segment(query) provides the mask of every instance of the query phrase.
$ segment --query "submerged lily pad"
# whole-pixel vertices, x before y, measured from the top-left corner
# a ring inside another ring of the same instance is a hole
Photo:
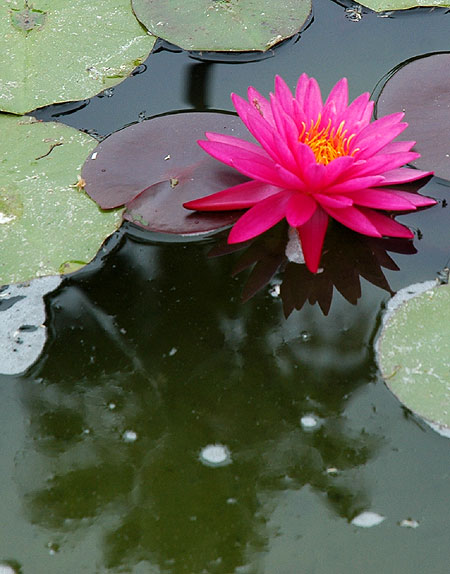
[[[188,2],[184,0],[132,0],[133,9],[137,17],[151,33],[187,50],[200,51],[265,51],[276,44],[300,31],[311,11],[311,0],[284,0],[281,4],[272,0],[199,0]]]
[[[402,297],[403,301],[391,311],[386,320],[377,344],[377,356],[382,375],[388,386],[403,404],[429,422],[450,430],[450,285],[432,286],[428,283],[423,290],[408,298],[408,288],[398,293],[394,299]],[[414,285],[409,290],[414,292]]]
[[[31,3],[20,0],[11,0],[0,4],[0,109],[11,113],[22,114],[42,106],[58,102],[86,99],[122,81],[148,56],[156,39],[144,31],[132,13],[129,0],[79,0],[75,2],[68,0],[35,0]]]
[[[417,7],[445,7],[450,6],[450,0],[364,0],[360,0],[359,3],[377,12],[400,10],[404,10]]]
[[[377,115],[381,116],[400,111],[405,111],[405,120],[410,124],[405,134],[408,138],[417,142],[414,149],[421,154],[420,158],[411,163],[417,167],[426,170],[433,170],[437,176],[450,180],[450,53],[438,53],[407,61],[399,67],[386,83],[381,92],[377,104]]]
[[[80,187],[76,187],[77,175],[85,158],[97,143],[93,138],[72,128],[60,124],[38,122],[29,117],[19,118],[0,114],[0,128],[2,135],[0,146],[0,261],[0,285],[21,282],[40,276],[55,275],[70,272],[86,264],[94,257],[103,241],[121,224],[121,211],[102,212]]]
[[[183,203],[243,182],[248,180],[235,170],[215,160],[203,151],[197,143],[197,139],[203,139],[206,131],[226,133],[245,139],[251,137],[241,120],[236,116],[228,114],[195,112],[170,115],[156,118],[130,126],[115,133],[101,142],[87,160],[83,168],[82,176],[86,183],[86,191],[102,208],[107,209],[125,205],[127,209],[124,218],[148,230],[176,234],[196,234],[217,230],[235,222],[242,212],[199,213],[184,209]]]

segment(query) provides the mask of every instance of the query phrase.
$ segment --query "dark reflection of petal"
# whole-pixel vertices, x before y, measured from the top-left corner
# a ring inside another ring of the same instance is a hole
[[[399,269],[388,253],[389,251],[405,254],[415,254],[416,250],[411,241],[402,239],[379,239],[362,236],[334,222],[326,236],[322,258],[320,272],[316,274],[311,273],[304,264],[289,262],[285,254],[288,236],[286,223],[282,223],[253,241],[231,246],[226,244],[226,239],[210,251],[209,256],[213,257],[245,249],[234,268],[233,275],[247,269],[251,270],[242,294],[243,301],[247,301],[268,284],[278,270],[282,271],[280,293],[286,318],[295,309],[300,310],[307,301],[312,305],[318,304],[325,315],[329,314],[334,288],[349,302],[355,305],[361,296],[361,277],[392,295],[392,291],[383,272],[382,268],[393,270]]]

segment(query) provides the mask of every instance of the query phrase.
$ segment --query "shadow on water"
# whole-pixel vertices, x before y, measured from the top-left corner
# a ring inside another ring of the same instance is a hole
[[[347,521],[370,505],[370,495],[353,473],[374,455],[382,441],[348,420],[344,412],[350,395],[375,377],[370,340],[373,329],[373,311],[360,307],[357,314],[345,301],[326,321],[319,310],[309,307],[286,322],[280,321],[280,302],[262,294],[244,306],[239,302],[242,283],[229,277],[235,258],[206,259],[207,245],[147,245],[125,236],[103,269],[82,272],[66,280],[48,303],[48,324],[51,335],[45,354],[30,374],[38,384],[22,383],[22,400],[31,421],[27,446],[16,471],[29,520],[50,530],[62,543],[76,532],[99,526],[105,567],[129,572],[143,560],[169,573],[230,572],[253,561],[267,547],[270,536],[267,525],[277,497],[286,490],[298,490],[309,484],[336,516]],[[231,464],[216,469],[205,465],[199,459],[200,450],[209,444],[224,444],[231,452]]]

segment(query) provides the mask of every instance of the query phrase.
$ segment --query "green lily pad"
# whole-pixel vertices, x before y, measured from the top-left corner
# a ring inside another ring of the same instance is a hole
[[[96,254],[103,241],[120,226],[122,211],[116,210],[107,212],[100,210],[77,183],[77,176],[86,157],[97,146],[97,141],[88,135],[61,124],[39,122],[29,117],[20,118],[0,114],[0,129],[2,134],[0,149],[0,285],[26,281],[35,277],[68,273],[88,263]]]
[[[405,119],[408,123],[408,128],[405,133],[407,138],[417,142],[414,149],[421,154],[420,158],[411,163],[418,168],[425,170],[433,170],[435,175],[450,180],[450,147],[449,143],[450,121],[450,53],[444,52],[419,57],[401,64],[385,84],[379,96],[377,103],[377,116],[383,116],[401,110],[405,112]]]
[[[269,0],[199,0],[188,2],[184,0],[132,0],[133,9],[137,17],[151,33],[187,50],[200,51],[265,51],[276,44],[300,31],[311,11],[311,0],[285,0],[282,4]]]
[[[138,23],[131,10],[129,0],[79,0],[75,2],[68,0],[36,0],[29,4],[23,0],[9,0],[0,4],[0,110],[21,114],[52,103],[86,99],[122,81],[148,56],[156,39],[148,34]]]
[[[450,6],[449,0],[365,0],[361,1],[359,0],[359,3],[377,12],[400,10],[404,10],[417,7],[445,7]]]
[[[450,285],[437,286],[431,282],[425,285],[426,290],[408,298],[408,291],[414,291],[414,286],[403,290],[393,298],[403,297],[403,301],[389,314],[377,343],[377,357],[382,376],[391,390],[405,406],[426,420],[442,429],[450,429]]]

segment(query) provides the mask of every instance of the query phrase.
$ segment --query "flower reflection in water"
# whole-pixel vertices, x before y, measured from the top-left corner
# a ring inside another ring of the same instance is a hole
[[[251,270],[242,294],[243,301],[248,300],[270,283],[277,271],[281,272],[276,294],[281,296],[285,317],[289,316],[294,309],[300,310],[307,301],[312,305],[317,303],[325,315],[329,314],[334,288],[349,302],[355,305],[361,296],[361,277],[392,295],[392,291],[382,269],[399,270],[398,266],[388,253],[415,254],[416,250],[411,240],[398,238],[381,239],[364,236],[347,229],[338,224],[331,225],[325,240],[320,270],[314,274],[303,264],[289,260],[288,241],[292,235],[288,233],[287,225],[282,222],[267,233],[241,245],[229,245],[223,242],[211,250],[209,255],[213,257],[245,249],[232,271],[234,275],[247,269]]]

